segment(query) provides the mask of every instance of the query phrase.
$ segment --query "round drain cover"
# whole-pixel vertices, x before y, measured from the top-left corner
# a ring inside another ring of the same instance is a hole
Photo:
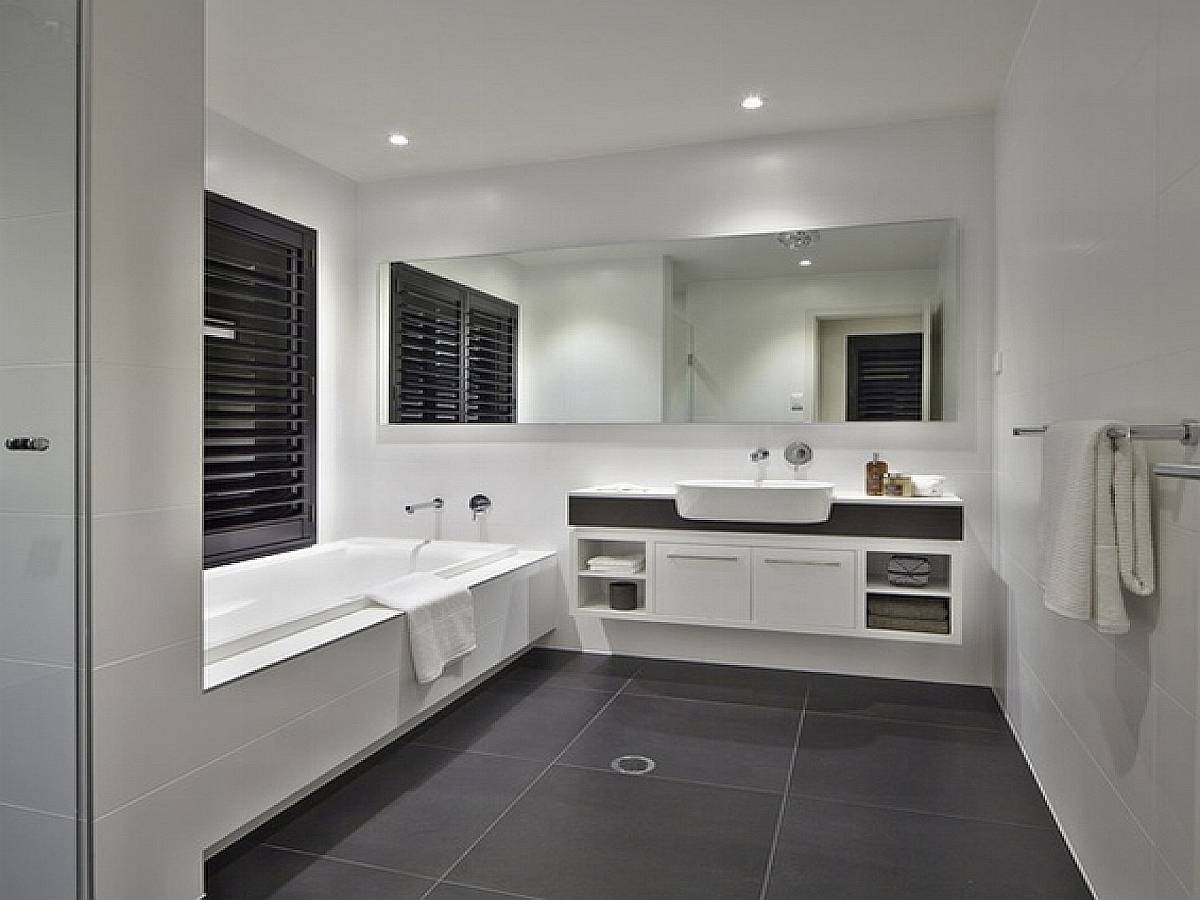
[[[622,755],[613,760],[609,765],[615,772],[625,775],[644,775],[650,773],[657,767],[653,759],[639,755]]]

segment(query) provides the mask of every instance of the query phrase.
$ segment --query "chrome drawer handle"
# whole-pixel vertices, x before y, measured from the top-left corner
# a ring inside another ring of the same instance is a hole
[[[734,556],[698,555],[678,554],[671,553],[667,554],[667,559],[680,559],[710,561],[726,561],[737,562],[741,558]]]
[[[13,437],[5,440],[5,448],[10,451],[44,452],[50,449],[51,443],[49,439],[44,437]]]
[[[763,561],[768,564],[787,565],[813,566],[822,567],[841,567],[843,563],[836,561],[798,560],[771,558],[767,558]]]

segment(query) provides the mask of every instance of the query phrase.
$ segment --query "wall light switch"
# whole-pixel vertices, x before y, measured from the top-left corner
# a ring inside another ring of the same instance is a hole
[[[804,401],[804,392],[795,392],[790,395],[790,410],[796,412],[801,412],[805,410]]]

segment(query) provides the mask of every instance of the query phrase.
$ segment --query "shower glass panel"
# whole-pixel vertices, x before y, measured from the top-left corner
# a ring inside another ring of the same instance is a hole
[[[80,894],[80,819],[79,693],[77,553],[80,520],[77,502],[77,253],[78,215],[77,156],[79,7],[77,0],[0,0],[0,697],[0,895],[7,900],[71,900]]]

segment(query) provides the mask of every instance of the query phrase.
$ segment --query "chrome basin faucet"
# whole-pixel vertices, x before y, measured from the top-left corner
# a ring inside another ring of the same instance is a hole
[[[770,454],[769,450],[765,448],[759,447],[750,452],[749,459],[756,467],[756,472],[754,481],[756,486],[761,486],[765,476],[766,467],[769,460]]]

